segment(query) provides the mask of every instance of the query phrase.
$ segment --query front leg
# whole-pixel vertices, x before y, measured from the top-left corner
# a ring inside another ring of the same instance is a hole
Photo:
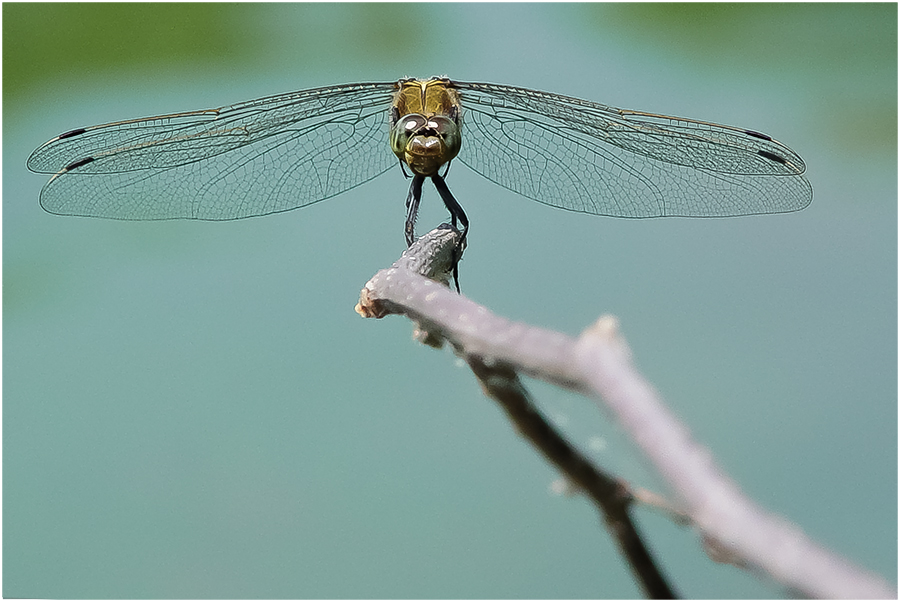
[[[446,207],[451,215],[451,223],[455,228],[457,225],[457,218],[462,225],[461,236],[455,248],[453,266],[453,276],[455,281],[457,292],[460,292],[458,272],[458,264],[466,245],[466,237],[469,225],[468,219],[462,208],[453,196],[441,175],[436,174],[432,176],[432,180]]]
[[[464,245],[469,225],[468,219],[462,208],[453,196],[445,182],[444,178],[439,175],[435,174],[431,178],[446,207],[450,213],[453,227],[457,225],[457,218],[462,225],[462,236],[458,246]]]
[[[410,187],[406,203],[407,213],[405,228],[406,241],[408,246],[411,246],[415,240],[415,225],[419,206],[421,199],[424,176],[416,174],[413,178]]]

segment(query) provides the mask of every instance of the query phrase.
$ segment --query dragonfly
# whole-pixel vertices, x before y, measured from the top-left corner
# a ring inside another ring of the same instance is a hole
[[[790,212],[805,208],[813,198],[802,157],[783,144],[758,131],[690,119],[616,108],[572,97],[514,86],[459,81],[435,76],[430,79],[405,78],[395,82],[337,85],[276,95],[213,109],[183,112],[79,128],[60,134],[33,151],[26,164],[32,172],[53,174],[40,193],[40,204],[48,213],[130,220],[172,219],[231,220],[294,210],[344,193],[398,166],[410,180],[404,229],[407,245],[412,244],[424,182],[430,178],[456,226],[462,224],[461,251],[470,221],[444,181],[454,159],[498,185],[541,203],[575,212],[624,218],[683,217],[721,217]]]

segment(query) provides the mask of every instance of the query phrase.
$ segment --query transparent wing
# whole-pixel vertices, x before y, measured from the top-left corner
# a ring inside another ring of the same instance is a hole
[[[373,83],[321,88],[263,98],[218,109],[189,112],[120,122],[74,130],[51,140],[34,151],[26,163],[31,171],[54,174],[41,193],[41,204],[49,213],[138,220],[182,218],[217,220],[235,219],[295,209],[336,195],[384,173],[398,161],[388,146],[388,114],[395,83]]]
[[[813,190],[804,176],[805,164],[796,153],[763,133],[704,122],[619,109],[564,96],[507,86],[453,81],[452,85],[460,91],[464,133],[459,159],[475,171],[506,188],[543,203],[575,211],[617,217],[652,217],[673,216],[716,217],[796,211],[810,204]]]

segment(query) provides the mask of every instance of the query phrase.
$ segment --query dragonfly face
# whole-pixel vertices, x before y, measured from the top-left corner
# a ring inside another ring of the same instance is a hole
[[[398,84],[400,88],[393,100],[390,115],[390,140],[391,148],[398,158],[411,169],[414,174],[429,177],[437,174],[440,167],[450,162],[459,152],[461,145],[460,109],[459,94],[451,88],[449,79],[434,78],[429,80],[401,80]]]

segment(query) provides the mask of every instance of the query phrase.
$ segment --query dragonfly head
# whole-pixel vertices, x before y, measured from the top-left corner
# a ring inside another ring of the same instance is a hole
[[[461,147],[461,138],[459,125],[450,117],[438,114],[427,118],[422,114],[411,113],[399,118],[392,128],[390,138],[392,151],[417,175],[431,176],[437,173],[440,167],[456,157]]]

